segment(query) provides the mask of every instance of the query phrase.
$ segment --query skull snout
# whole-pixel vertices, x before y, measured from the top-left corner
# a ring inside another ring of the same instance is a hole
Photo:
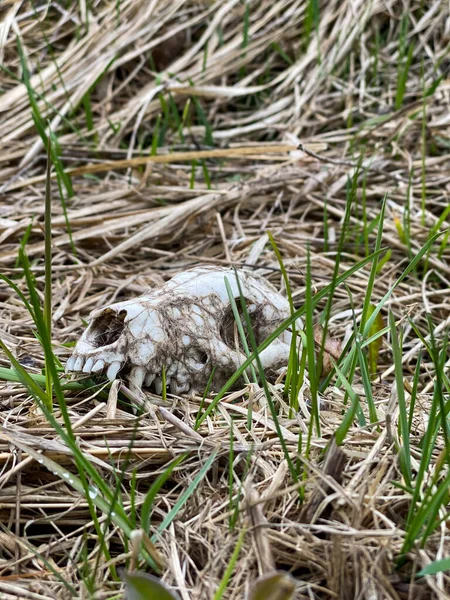
[[[106,369],[109,377],[113,379],[123,365],[125,348],[121,347],[127,314],[126,310],[109,307],[101,311],[96,312],[86,330],[76,346],[73,354],[66,364],[66,371],[82,372],[87,374],[94,373],[101,373]]]
[[[109,379],[114,380],[120,371],[124,371],[129,381],[136,382],[137,387],[142,387],[143,380],[148,380],[155,377],[154,369],[149,367],[149,363],[155,360],[155,346],[165,335],[158,314],[147,305],[146,299],[142,298],[136,301],[128,301],[115,304],[95,312],[91,316],[91,321],[75,348],[72,356],[66,364],[66,371],[70,371],[96,374],[106,372]]]

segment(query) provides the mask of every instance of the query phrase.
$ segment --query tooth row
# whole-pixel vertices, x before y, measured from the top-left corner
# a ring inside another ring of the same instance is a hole
[[[65,372],[82,372],[86,374],[94,373],[98,373],[102,372],[105,367],[105,361],[101,359],[94,361],[93,357],[88,358],[85,362],[83,357],[74,355],[72,355],[68,360],[65,367]],[[117,369],[116,374],[120,368],[120,363],[112,363],[110,368],[114,365],[119,365],[119,369]]]
[[[95,359],[91,357],[85,360],[82,356],[72,355],[67,361],[65,369],[66,372],[82,372],[86,374],[98,374],[104,371],[106,364],[103,359]],[[149,388],[153,382],[156,394],[161,396],[162,390],[162,377],[146,371],[144,367],[136,366],[131,369],[128,379],[129,383],[140,390],[144,385]],[[188,392],[190,388],[189,383],[183,376],[179,382],[175,377],[169,377],[176,374],[177,368],[172,364],[168,370],[166,383],[172,394],[179,394]],[[106,374],[110,382],[115,380],[122,366],[121,361],[114,361],[108,366]]]

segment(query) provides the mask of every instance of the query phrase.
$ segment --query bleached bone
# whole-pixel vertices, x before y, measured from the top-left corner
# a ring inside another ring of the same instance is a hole
[[[162,389],[162,371],[165,367],[167,384],[173,394],[204,390],[214,367],[213,385],[222,385],[246,359],[243,351],[236,347],[234,332],[235,323],[225,281],[227,277],[238,308],[240,304],[240,295],[236,277],[237,273],[258,345],[290,315],[289,303],[271,284],[261,277],[245,270],[235,271],[229,268],[199,267],[180,273],[163,285],[135,299],[116,303],[93,312],[90,322],[66,364],[66,372],[78,372],[86,374],[105,373],[111,381],[119,375],[128,381],[130,386],[141,389],[152,385],[159,395]],[[292,333],[285,331],[259,355],[265,371],[275,372],[288,363]],[[297,326],[302,327],[299,319]]]

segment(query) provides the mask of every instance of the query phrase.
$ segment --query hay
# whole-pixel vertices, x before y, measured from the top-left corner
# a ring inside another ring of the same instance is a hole
[[[46,150],[34,123],[16,39],[20,40],[39,112],[55,134],[65,172],[71,174],[74,196],[66,199],[67,220],[53,171],[53,339],[55,353],[63,363],[91,310],[138,294],[197,264],[251,264],[280,289],[284,281],[265,232],[272,232],[288,272],[296,306],[303,304],[309,242],[315,293],[331,282],[347,200],[347,182],[356,175],[358,189],[341,255],[340,274],[366,255],[362,229],[378,216],[384,193],[389,193],[382,242],[392,253],[375,280],[372,302],[380,301],[434,229],[448,229],[449,154],[448,7],[444,2],[330,0],[320,3],[318,23],[312,16],[316,3],[297,0],[257,1],[127,0],[123,2],[34,3],[23,0],[0,5],[0,115],[0,270],[27,292],[17,257],[20,242],[32,222],[26,247],[41,295],[44,281],[44,207]],[[322,437],[313,437],[305,487],[306,507],[298,502],[298,487],[292,483],[263,393],[254,386],[228,395],[196,432],[194,426],[202,398],[169,398],[160,410],[154,397],[142,405],[143,414],[136,418],[117,385],[103,391],[65,391],[78,446],[114,489],[119,472],[121,495],[130,515],[141,507],[147,490],[172,457],[189,454],[156,498],[151,532],[161,523],[216,448],[218,457],[168,528],[157,538],[156,545],[164,560],[164,579],[179,590],[183,600],[212,598],[225,571],[240,532],[252,513],[243,500],[251,496],[262,509],[256,535],[248,534],[224,598],[241,599],[262,567],[256,536],[262,536],[277,568],[289,570],[297,580],[297,598],[438,599],[450,597],[450,581],[445,573],[415,580],[414,574],[432,561],[449,556],[450,540],[445,521],[421,548],[418,543],[398,570],[395,563],[405,538],[405,519],[411,496],[395,484],[403,481],[396,448],[399,411],[395,390],[390,337],[384,337],[373,392],[380,420],[379,427],[351,427],[334,472],[322,453],[342,419],[344,391],[332,386],[325,391],[321,415]],[[101,550],[85,498],[20,448],[25,444],[75,472],[71,455],[21,385],[3,381],[0,390],[0,594],[2,598],[71,598],[61,579],[71,584],[80,598],[90,597],[87,582],[95,569],[96,598],[117,597],[122,584],[114,580]],[[429,339],[427,313],[432,315],[438,342],[448,335],[450,320],[450,249],[445,245],[429,253],[427,274],[413,274],[399,284],[381,312],[386,322],[389,308],[403,331],[403,366],[407,392],[422,345],[407,318]],[[40,373],[44,363],[42,350],[34,335],[31,318],[17,295],[0,282],[1,338],[31,373]],[[335,291],[329,334],[345,340],[354,325],[349,293],[359,318],[371,272],[368,264]],[[416,468],[435,381],[430,357],[424,354],[410,455]],[[295,457],[300,433],[306,438],[309,407],[305,395],[298,416],[290,418],[280,385],[272,388],[288,450]],[[123,566],[130,554],[118,528],[110,525],[105,539],[114,565]],[[411,62],[404,95],[398,107],[399,77],[411,46]],[[232,506],[229,497],[230,434],[234,450]],[[352,386],[364,403],[364,391],[357,373]],[[432,456],[437,462],[445,446],[439,436]],[[246,428],[248,401],[253,401],[252,430]],[[408,219],[410,224],[407,244],[398,231]],[[240,505],[235,529],[228,527],[236,503]],[[376,225],[367,240],[368,252],[374,249]],[[0,366],[11,367],[1,354]],[[156,154],[151,146],[159,138]]]

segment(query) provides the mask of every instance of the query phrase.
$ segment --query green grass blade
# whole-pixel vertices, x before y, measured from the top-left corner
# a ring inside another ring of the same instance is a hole
[[[212,452],[196,476],[178,499],[172,508],[157,528],[157,533],[152,536],[152,542],[156,541],[159,533],[160,535],[172,522],[176,517],[178,513],[183,507],[189,498],[194,492],[199,484],[206,475],[216,458],[218,453],[218,449]]]
[[[366,400],[368,405],[370,422],[375,423],[379,421],[374,400],[372,390],[372,385],[368,366],[366,358],[362,350],[361,345],[358,339],[356,341],[356,345],[358,356],[359,366],[360,364],[361,377],[364,389]]]
[[[294,321],[291,328],[292,332],[291,346],[285,384],[285,397],[290,390],[290,407],[294,413],[298,411],[298,378],[299,364],[297,348],[297,333],[296,322]],[[267,232],[271,244],[281,270],[285,286],[290,309],[291,317],[295,312],[295,306],[293,300],[292,292],[287,272],[280,252],[271,232]]]
[[[178,457],[165,468],[164,472],[159,475],[152,485],[147,493],[141,508],[141,528],[149,535],[151,513],[156,496],[162,487],[169,479],[175,468],[183,462],[188,455],[185,453]]]
[[[237,560],[241,551],[245,537],[246,533],[246,529],[244,527],[241,531],[231,557],[221,581],[217,590],[213,597],[213,600],[220,600],[222,599],[228,585],[230,579],[236,566]]]
[[[351,403],[345,414],[342,422],[337,429],[335,433],[335,437],[337,445],[341,445],[345,439],[348,432],[354,421],[357,412],[360,407],[360,402],[359,398],[352,388],[345,376],[338,366],[335,364],[335,368],[339,376],[343,382],[347,393],[351,399]]]
[[[402,472],[404,478],[407,486],[411,488],[412,478],[412,474],[409,437],[408,416],[406,405],[403,376],[402,355],[402,347],[399,342],[394,316],[392,312],[389,313],[389,320],[391,335],[391,340],[395,370],[396,392],[397,390],[399,409],[400,432],[402,443],[400,450],[400,460]]]
[[[308,371],[310,387],[311,403],[311,413],[312,417],[311,421],[315,423],[316,433],[320,438],[320,418],[318,390],[318,377],[315,353],[314,320],[314,310],[313,301],[311,264],[310,255],[310,249],[308,244],[307,251],[306,276],[305,307],[305,333],[307,341],[307,351]],[[309,448],[312,432],[311,426],[308,438],[307,447]]]
[[[51,340],[52,322],[52,207],[51,184],[51,138],[48,136],[47,155],[46,186],[45,193],[44,237],[45,243],[45,249],[44,253],[45,261],[45,273],[44,302],[44,321]],[[46,390],[48,398],[52,398],[52,379],[50,369],[46,366],[45,372],[46,378]],[[50,410],[53,406],[49,404]]]
[[[445,559],[434,561],[429,564],[417,573],[415,577],[423,577],[429,575],[434,575],[441,572],[450,570],[450,558],[445,558]]]
[[[410,44],[407,52],[406,59],[403,65],[400,65],[399,70],[399,76],[397,84],[397,88],[395,100],[395,110],[399,110],[402,106],[406,90],[406,86],[411,65],[414,51],[414,45]]]

